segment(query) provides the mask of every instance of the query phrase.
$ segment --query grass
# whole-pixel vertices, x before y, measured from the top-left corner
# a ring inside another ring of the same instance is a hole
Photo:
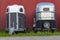
[[[32,31],[24,33],[23,32],[15,33],[14,35],[10,35],[6,32],[4,31],[0,31],[0,37],[6,37],[15,36],[13,37],[18,36],[60,36],[60,32],[53,32],[55,33],[44,31],[46,32],[42,32],[38,31],[37,33],[35,33]]]

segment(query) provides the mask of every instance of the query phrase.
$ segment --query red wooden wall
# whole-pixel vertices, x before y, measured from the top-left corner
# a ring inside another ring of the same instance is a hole
[[[56,8],[56,25],[57,29],[60,29],[60,0],[0,0],[0,30],[3,30],[6,26],[6,7],[9,5],[18,4],[19,5],[23,5],[25,7],[25,11],[26,15],[25,13],[26,17],[26,27],[28,28],[32,28],[33,23],[33,19],[35,12],[36,4],[42,2],[51,2],[55,4]]]

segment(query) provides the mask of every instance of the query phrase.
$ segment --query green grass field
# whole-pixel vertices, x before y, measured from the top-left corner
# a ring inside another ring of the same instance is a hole
[[[9,35],[8,32],[2,31],[0,31],[0,37],[5,37],[16,36],[60,36],[60,32],[53,32],[55,33],[44,31],[46,32],[42,32],[38,31],[37,33],[35,33],[32,31],[24,33],[22,32],[16,33],[13,35]]]

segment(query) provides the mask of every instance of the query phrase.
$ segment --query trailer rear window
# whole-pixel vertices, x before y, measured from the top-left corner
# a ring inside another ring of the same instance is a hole
[[[23,8],[20,8],[20,12],[23,12]]]
[[[8,7],[7,9],[7,13],[9,11]]]
[[[43,11],[49,11],[49,8],[43,8]]]

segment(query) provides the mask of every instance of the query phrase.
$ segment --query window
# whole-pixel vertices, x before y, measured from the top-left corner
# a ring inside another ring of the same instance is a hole
[[[20,8],[20,12],[23,12],[23,8]]]
[[[7,9],[7,13],[9,11],[8,7]]]
[[[43,8],[43,11],[49,11],[49,8]]]

